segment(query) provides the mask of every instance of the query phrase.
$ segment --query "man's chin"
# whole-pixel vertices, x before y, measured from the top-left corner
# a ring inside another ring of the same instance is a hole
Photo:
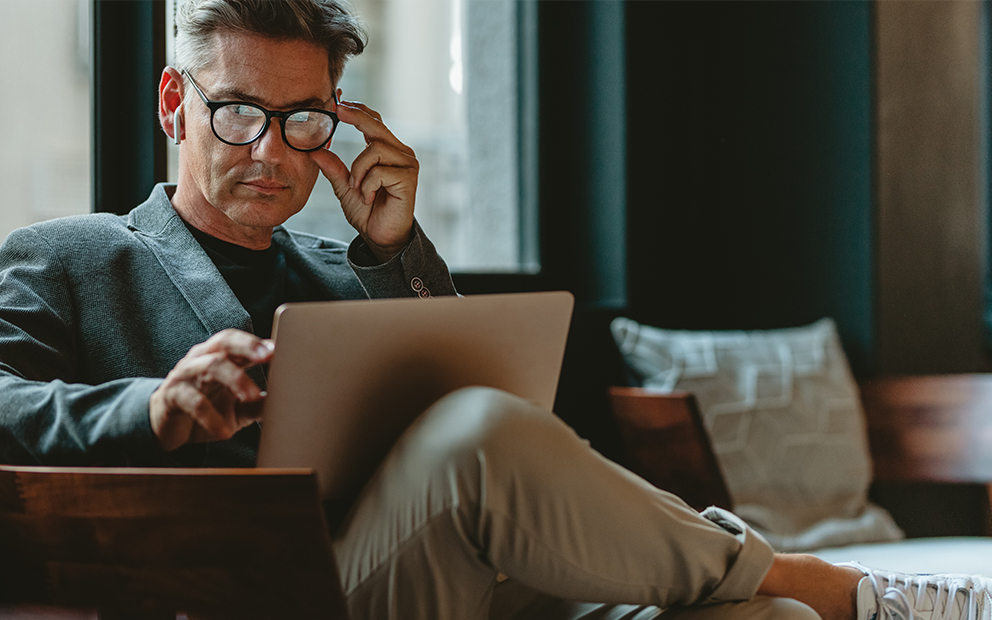
[[[257,199],[253,200],[238,200],[225,211],[226,215],[232,220],[241,225],[260,228],[272,228],[282,224],[301,209],[303,205],[297,206],[287,201],[279,201]]]

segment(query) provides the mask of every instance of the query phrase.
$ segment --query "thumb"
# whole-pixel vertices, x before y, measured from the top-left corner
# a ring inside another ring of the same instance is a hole
[[[318,166],[323,174],[330,182],[335,194],[339,199],[351,189],[349,182],[350,180],[350,172],[348,168],[336,154],[326,149],[322,148],[309,153],[311,158]]]
[[[267,394],[263,392],[263,399],[252,402],[235,402],[235,414],[238,427],[242,428],[262,418],[262,411],[264,403],[264,396]]]

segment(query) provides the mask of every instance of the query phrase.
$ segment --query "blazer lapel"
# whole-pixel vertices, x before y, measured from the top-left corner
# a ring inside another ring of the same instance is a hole
[[[168,191],[171,187],[159,183],[154,189],[149,199],[134,209],[128,216],[128,226],[145,244],[154,255],[177,289],[203,324],[208,333],[213,334],[231,328],[253,333],[252,320],[211,260],[193,237],[172,206]],[[255,366],[245,371],[263,391],[267,383],[263,367]]]
[[[283,248],[288,262],[292,263],[296,268],[306,274],[317,287],[323,300],[346,300],[368,299],[368,295],[347,261],[347,246],[340,247],[324,245],[326,243],[337,244],[311,237],[300,237],[290,233],[282,226],[276,226],[273,233],[273,242],[278,244]]]
[[[128,225],[152,252],[178,290],[190,305],[209,333],[214,334],[228,328],[252,331],[250,316],[240,303],[209,257],[203,250],[172,207],[165,185],[160,184],[155,187],[148,201],[135,208],[128,217]]]

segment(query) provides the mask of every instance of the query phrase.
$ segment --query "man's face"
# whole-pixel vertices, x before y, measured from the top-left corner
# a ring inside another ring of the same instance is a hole
[[[221,142],[211,131],[210,112],[188,82],[183,105],[185,121],[185,139],[181,153],[180,188],[186,209],[196,210],[196,224],[202,223],[215,236],[238,238],[241,232],[271,229],[302,209],[312,191],[319,169],[307,154],[293,150],[283,140],[279,120],[273,118],[263,137],[248,145],[232,146]],[[192,76],[210,101],[240,100],[255,103],[270,110],[281,111],[308,107],[334,110],[334,86],[330,80],[326,52],[321,48],[299,41],[281,41],[250,34],[224,32],[214,35],[214,54],[212,63]]]

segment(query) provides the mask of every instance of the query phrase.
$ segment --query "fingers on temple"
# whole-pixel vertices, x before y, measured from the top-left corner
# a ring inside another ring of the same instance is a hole
[[[410,178],[416,179],[419,168],[419,163],[414,156],[398,151],[380,143],[372,143],[362,151],[352,164],[351,175],[355,182],[355,186],[361,186],[364,190],[366,186],[366,178],[372,170],[381,173],[395,173],[397,179],[406,180]]]
[[[312,160],[316,162],[323,175],[330,181],[335,192],[339,197],[349,189],[348,184],[350,173],[347,167],[336,154],[329,150],[321,149],[309,154]]]
[[[402,142],[390,131],[382,121],[381,115],[364,104],[353,102],[342,102],[337,109],[340,120],[352,125],[363,134],[368,144],[372,144],[376,142],[382,142],[409,156],[414,156],[414,150]]]
[[[377,111],[371,108],[362,102],[352,101],[341,101],[338,105],[343,107],[353,109],[363,114],[380,123],[383,123],[381,114]]]
[[[399,198],[407,198],[407,192],[414,193],[416,189],[416,173],[408,169],[402,168],[387,168],[379,166],[369,171],[363,180],[361,186],[361,191],[367,205],[371,203],[379,189],[384,188],[390,194]]]

